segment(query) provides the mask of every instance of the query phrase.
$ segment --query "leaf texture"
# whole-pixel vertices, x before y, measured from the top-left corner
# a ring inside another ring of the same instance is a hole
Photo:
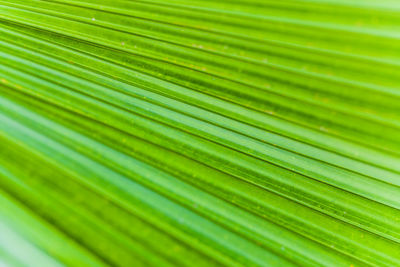
[[[0,0],[0,265],[11,266],[355,266],[400,266],[400,5],[398,1],[348,0],[190,0]]]

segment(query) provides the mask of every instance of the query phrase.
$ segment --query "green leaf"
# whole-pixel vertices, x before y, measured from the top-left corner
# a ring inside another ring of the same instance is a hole
[[[0,264],[15,266],[341,266],[400,266],[400,6],[398,1],[284,0],[220,0],[136,0],[0,0]]]

